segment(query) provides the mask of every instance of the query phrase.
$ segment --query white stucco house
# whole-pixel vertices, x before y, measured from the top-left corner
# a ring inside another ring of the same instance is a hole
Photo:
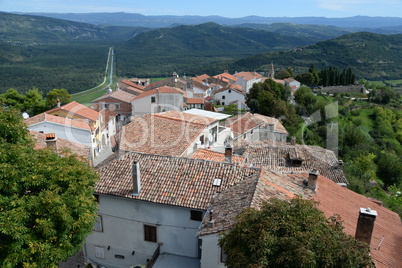
[[[166,86],[161,87],[152,89],[144,92],[137,96],[131,101],[132,111],[132,116],[136,116],[153,113],[158,113],[173,110],[181,111],[184,109],[183,106],[185,102],[185,98],[187,97],[186,92],[180,89],[172,87]]]
[[[251,176],[258,176],[260,170],[256,168],[244,167],[223,163],[184,158],[136,153],[131,152],[113,161],[98,170],[100,177],[95,188],[95,194],[99,203],[98,218],[92,234],[87,237],[84,249],[84,254],[88,261],[96,265],[112,268],[131,267],[139,264],[144,265],[151,262],[155,262],[155,267],[178,267],[199,268],[203,247],[196,235],[199,229],[201,221],[205,218],[210,203],[219,192]]]
[[[236,103],[237,104],[239,109],[245,108],[241,106],[237,103],[242,103],[244,104],[246,100],[246,94],[239,85],[233,85],[231,84],[227,87],[221,88],[217,90],[213,93],[213,100],[220,103],[222,105],[228,105],[232,103]]]
[[[264,81],[264,77],[260,74],[256,72],[238,72],[233,75],[237,77],[237,79],[235,83],[236,85],[240,85],[245,93],[248,93],[251,88],[255,83],[262,82]]]
[[[37,115],[30,118],[23,120],[28,125],[28,129],[34,131],[46,134],[47,133],[55,133],[56,137],[89,146],[93,148],[95,144],[93,140],[95,134],[93,130],[86,120],[66,118],[45,113],[42,113]]]

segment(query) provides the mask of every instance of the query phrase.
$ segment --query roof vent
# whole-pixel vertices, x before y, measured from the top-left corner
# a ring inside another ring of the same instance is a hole
[[[218,178],[215,178],[213,182],[213,186],[215,186],[220,187],[221,185],[222,179]]]

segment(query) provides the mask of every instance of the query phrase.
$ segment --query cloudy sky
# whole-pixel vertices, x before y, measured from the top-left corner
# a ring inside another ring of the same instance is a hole
[[[139,13],[145,15],[199,15],[203,16],[216,15],[232,18],[237,18],[252,15],[268,17],[293,17],[318,16],[335,18],[355,16],[357,15],[372,16],[402,17],[402,0],[278,0],[280,1],[266,0],[243,1],[233,0],[205,0],[201,1],[187,0],[144,0],[140,1],[130,0],[0,0],[0,11],[11,12],[47,12],[70,13],[111,12],[116,12]]]

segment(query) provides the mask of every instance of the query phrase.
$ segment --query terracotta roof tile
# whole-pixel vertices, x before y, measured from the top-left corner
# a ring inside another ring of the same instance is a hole
[[[206,126],[214,123],[219,121],[218,119],[212,118],[206,116],[202,116],[183,112],[179,111],[177,111],[171,110],[173,111],[169,111],[155,114],[153,115],[166,118],[175,119],[181,121],[192,123],[201,124]]]
[[[264,77],[262,75],[256,72],[237,72],[239,73],[235,73],[234,76],[241,78],[241,77],[245,79],[246,80],[256,79]]]
[[[44,113],[42,113],[37,115],[24,120],[24,121],[28,126],[40,123],[41,122],[49,122],[58,124],[63,125],[69,127],[73,127],[77,128],[84,129],[91,131],[93,130],[90,126],[88,122],[88,120],[82,119],[83,120],[77,119],[73,119],[56,116],[50,114]]]
[[[153,95],[157,93],[163,93],[180,94],[185,95],[185,92],[177,88],[166,86],[161,86],[163,87],[156,88],[149,90],[145,91],[139,95],[134,98],[133,100],[137,100],[143,98],[147,96]]]
[[[109,93],[107,93],[100,97],[92,101],[92,103],[101,101],[101,100],[106,98],[111,97],[118,100],[123,101],[121,102],[131,103],[131,102],[136,96],[132,94],[122,90],[116,90]]]
[[[69,103],[58,108],[54,108],[44,113],[46,113],[50,114],[56,111],[61,110],[62,110],[72,114],[70,115],[77,115],[83,118],[89,119],[93,121],[97,120],[99,116],[99,112],[88,107],[75,101]]]
[[[223,79],[221,80],[229,82],[232,81],[237,81],[238,78],[235,76],[228,73],[223,73],[221,74],[215,75],[214,78]]]
[[[56,144],[58,150],[65,148],[70,149],[71,153],[75,154],[80,157],[83,161],[87,161],[90,153],[90,146],[85,145],[78,143],[73,142],[63,139],[56,137],[54,138],[57,138]],[[35,140],[36,149],[42,148],[46,148],[47,146],[46,142],[46,138],[49,133],[43,134],[45,133],[41,133],[34,131],[30,131],[30,133],[33,137]],[[53,132],[53,136],[55,136],[54,134]]]
[[[163,204],[186,207],[205,210],[214,197],[216,193],[249,177],[254,175],[258,175],[260,170],[255,168],[243,167],[225,163],[216,162],[174,157],[163,156],[133,153],[128,153],[121,158],[115,160],[98,170],[100,177],[95,187],[95,193],[111,195]],[[140,169],[141,190],[138,196],[133,196],[132,164],[134,160],[138,161]],[[221,178],[221,186],[214,186],[213,183],[216,178]]]
[[[328,217],[338,213],[342,218],[345,233],[350,235],[355,236],[356,227],[360,208],[370,208],[377,211],[378,216],[376,218],[370,247],[371,249],[371,255],[376,267],[380,268],[393,267],[401,267],[402,261],[402,226],[400,218],[398,214],[386,208],[379,205],[372,200],[356,193],[344,187],[338,185],[325,177],[319,176],[317,181],[318,187],[314,200],[321,202],[318,207]]]
[[[121,150],[145,153],[149,153],[163,155],[181,156],[193,142],[205,127],[205,125],[187,122],[185,121],[158,115],[153,115],[149,114],[141,117],[136,117],[127,125],[123,127],[122,132],[120,147]]]
[[[201,148],[200,148],[193,154],[191,158],[196,159],[206,160],[210,161],[225,162],[225,154],[214,151]],[[243,157],[237,155],[233,155],[232,158],[232,163],[242,163],[243,161]]]
[[[204,99],[202,98],[188,98],[186,102],[188,103],[186,104],[204,104]]]
[[[249,144],[243,155],[245,163],[267,168],[267,169],[288,172],[307,172],[313,169],[317,169],[321,174],[337,183],[347,183],[347,179],[344,175],[342,167],[339,166],[338,159],[332,151],[317,146],[297,145],[283,144],[277,143],[276,145],[260,144]],[[292,161],[302,161],[301,165],[299,166],[292,164]]]
[[[200,236],[223,231],[229,229],[235,222],[235,217],[245,208],[250,207],[257,208],[261,206],[263,202],[267,201],[271,198],[277,198],[283,200],[289,200],[293,198],[297,195],[306,198],[311,198],[314,192],[303,185],[304,178],[291,177],[287,174],[283,174],[262,169],[259,175],[251,177],[239,182],[235,185],[224,190],[212,201],[210,207],[213,211],[212,216],[213,223],[212,225],[208,214],[204,219],[198,235]]]
[[[144,90],[145,87],[142,86],[135,83],[131,81],[126,79],[127,80],[123,80],[120,82],[136,89],[143,90]]]
[[[225,122],[225,126],[231,128],[234,133],[235,137],[239,136],[256,127],[260,125],[263,127],[268,127],[266,126],[272,125],[275,132],[288,133],[287,131],[278,119],[271,117],[265,116],[258,114],[252,114],[248,112],[247,113],[227,119]]]

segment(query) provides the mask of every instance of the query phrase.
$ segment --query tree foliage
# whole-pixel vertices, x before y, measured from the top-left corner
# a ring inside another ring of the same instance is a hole
[[[75,254],[80,248],[86,237],[92,230],[95,217],[96,203],[93,197],[93,188],[97,176],[93,169],[77,159],[75,155],[66,155],[61,157],[49,149],[33,150],[33,143],[17,111],[0,109],[0,242],[0,267],[57,267],[57,262]]]
[[[239,214],[233,227],[221,235],[219,244],[227,255],[226,265],[231,268],[244,267],[364,267],[372,267],[369,250],[354,238],[343,233],[342,221],[338,216],[334,216],[327,220],[323,214],[316,208],[317,202],[296,198],[289,202],[272,198],[269,202],[264,203],[261,209],[248,208]]]
[[[71,96],[67,91],[66,89],[54,89],[50,91],[49,91],[46,97],[46,102],[49,107],[52,107],[56,105],[58,99],[63,104],[69,103],[71,100]]]

